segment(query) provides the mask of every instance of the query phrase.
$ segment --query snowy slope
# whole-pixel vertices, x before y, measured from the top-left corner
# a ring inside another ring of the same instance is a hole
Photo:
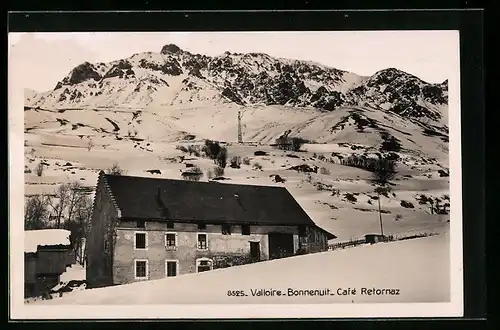
[[[425,238],[372,245],[270,261],[166,279],[143,282],[112,287],[79,291],[51,300],[38,302],[45,305],[96,305],[185,304],[192,303],[215,304],[262,303],[266,304],[335,303],[416,302],[448,302],[450,298],[449,234],[444,234]],[[287,296],[288,288],[295,290],[320,290],[329,289],[332,295],[316,296]],[[260,289],[280,290],[286,295],[278,296],[255,296],[251,293]],[[373,288],[398,290],[399,295],[387,295],[367,294]],[[228,296],[228,290],[243,290],[248,296]],[[349,288],[357,290],[355,295],[340,295]]]

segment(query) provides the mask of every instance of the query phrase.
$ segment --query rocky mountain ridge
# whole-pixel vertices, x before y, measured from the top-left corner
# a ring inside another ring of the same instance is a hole
[[[243,54],[226,52],[219,56],[212,57],[188,52],[170,44],[164,46],[159,53],[149,52],[135,54],[128,58],[106,63],[83,63],[76,67],[50,91],[31,96],[26,101],[27,106],[45,108],[106,107],[127,107],[143,108],[154,105],[179,106],[225,102],[232,102],[242,106],[265,105],[279,105],[297,107],[313,107],[323,111],[332,111],[343,106],[367,106],[425,122],[440,122],[447,117],[448,89],[447,81],[440,84],[430,84],[410,74],[394,68],[384,69],[368,77],[306,61],[277,58],[261,53],[251,53]]]

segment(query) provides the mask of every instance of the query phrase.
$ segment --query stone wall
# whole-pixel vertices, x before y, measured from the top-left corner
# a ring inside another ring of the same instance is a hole
[[[109,194],[104,179],[100,176],[97,185],[91,221],[91,228],[89,236],[86,243],[87,247],[86,277],[89,288],[105,286],[113,284],[112,271],[112,264],[114,233],[114,225],[118,216],[117,211]],[[107,242],[108,248],[105,248],[105,242]]]
[[[116,229],[117,234],[114,255],[113,280],[114,284],[130,283],[135,281],[135,260],[148,260],[148,280],[164,278],[166,273],[165,260],[178,261],[178,274],[180,275],[197,272],[196,265],[196,260],[202,258],[212,259],[214,268],[226,267],[228,264],[233,265],[245,263],[250,254],[250,242],[260,242],[260,260],[269,260],[268,232],[280,232],[294,234],[295,249],[298,249],[298,228],[294,226],[250,226],[250,235],[243,235],[241,226],[233,225],[231,229],[231,235],[223,235],[221,225],[206,224],[206,229],[199,229],[196,223],[175,223],[173,229],[169,229],[166,222],[146,222],[145,228],[137,228],[137,223],[122,221]],[[147,248],[143,250],[135,250],[134,245],[134,237],[136,232],[147,232]],[[177,234],[177,243],[175,249],[167,250],[165,242],[165,236],[167,232]],[[207,250],[197,250],[198,233],[205,233],[207,237]]]

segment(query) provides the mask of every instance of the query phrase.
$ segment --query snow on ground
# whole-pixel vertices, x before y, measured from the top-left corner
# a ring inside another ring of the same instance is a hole
[[[62,273],[60,277],[60,281],[64,283],[73,280],[85,280],[86,278],[85,268],[82,265],[78,264],[74,264],[69,267],[67,267],[66,272]]]
[[[29,253],[36,252],[38,246],[57,245],[69,245],[70,243],[69,236],[70,238],[70,231],[62,229],[46,229],[42,230],[32,230],[24,231],[24,252]]]
[[[156,103],[145,109],[99,108],[60,110],[25,110],[25,195],[52,194],[63,182],[78,181],[84,187],[94,190],[99,170],[111,168],[115,162],[129,175],[176,179],[181,179],[180,173],[188,168],[186,164],[198,165],[205,174],[201,180],[208,181],[207,172],[216,166],[211,160],[181,152],[175,147],[199,143],[208,138],[227,142],[229,158],[237,156],[248,160],[238,169],[226,167],[222,184],[249,184],[285,186],[316,223],[339,237],[337,241],[348,240],[379,231],[378,206],[375,199],[369,171],[341,165],[332,152],[345,156],[367,152],[372,154],[378,150],[381,135],[367,127],[364,132],[358,132],[352,122],[340,130],[330,130],[353,110],[344,107],[333,112],[321,113],[312,109],[297,109],[280,106],[258,106],[242,108],[243,139],[252,142],[241,145],[234,143],[237,135],[236,119],[239,107],[223,104],[219,106],[166,106]],[[420,127],[395,115],[365,108],[362,114],[376,119],[380,126],[401,140],[404,149],[399,153],[402,160],[398,165],[398,174],[394,180],[393,194],[381,199],[385,233],[390,234],[402,234],[415,231],[438,232],[449,220],[448,216],[431,215],[429,205],[420,205],[417,199],[419,195],[442,197],[449,194],[449,177],[440,177],[437,171],[443,167],[448,167],[446,144],[438,138],[423,135]],[[292,135],[305,137],[322,143],[305,144],[302,152],[284,152],[268,145],[287,129],[292,130]],[[289,170],[290,167],[303,164],[319,167],[318,173],[306,173]],[[45,164],[42,176],[36,175],[36,166],[41,162]],[[285,179],[286,183],[274,183],[273,175],[278,175]],[[401,206],[402,201],[409,201],[415,207],[407,208]],[[254,151],[265,151],[267,156],[255,156]],[[162,174],[150,174],[147,170],[159,170]],[[183,140],[190,133],[192,140]],[[113,122],[120,129],[115,132]]]
[[[62,297],[46,301],[37,301],[38,304],[53,305],[107,305],[172,304],[201,304],[268,303],[272,304],[331,303],[424,302],[450,302],[449,234],[445,233],[441,235],[394,242],[377,244],[275,260],[171,278],[68,293]],[[330,290],[328,295],[320,296],[288,296],[289,288],[294,292],[301,290]],[[273,290],[280,290],[285,295],[262,296],[252,295],[260,289]],[[368,294],[373,289],[393,289],[394,295],[386,295]],[[247,296],[228,295],[229,290],[242,290]],[[340,295],[349,289],[356,289],[356,294]]]
[[[86,274],[85,267],[78,264],[74,264],[68,267],[67,267],[65,272],[60,275],[60,282],[50,290],[55,293],[51,293],[52,298],[61,298],[59,291],[63,291],[62,295],[63,294],[73,293],[77,291],[86,290],[86,283],[84,282],[86,279]],[[40,297],[31,297],[29,298],[25,298],[24,303],[29,304],[36,303],[43,299]]]

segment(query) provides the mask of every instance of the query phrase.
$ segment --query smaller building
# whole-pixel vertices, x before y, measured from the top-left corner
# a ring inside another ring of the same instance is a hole
[[[366,243],[373,244],[380,242],[384,242],[385,240],[385,236],[380,234],[367,234],[366,236],[365,234],[365,239]]]
[[[37,230],[25,231],[24,253],[25,277],[25,297],[39,296],[46,292],[59,283],[61,274],[64,273],[67,267],[75,263],[75,259],[72,247],[70,243],[70,231],[59,229],[47,229],[43,230]]]

